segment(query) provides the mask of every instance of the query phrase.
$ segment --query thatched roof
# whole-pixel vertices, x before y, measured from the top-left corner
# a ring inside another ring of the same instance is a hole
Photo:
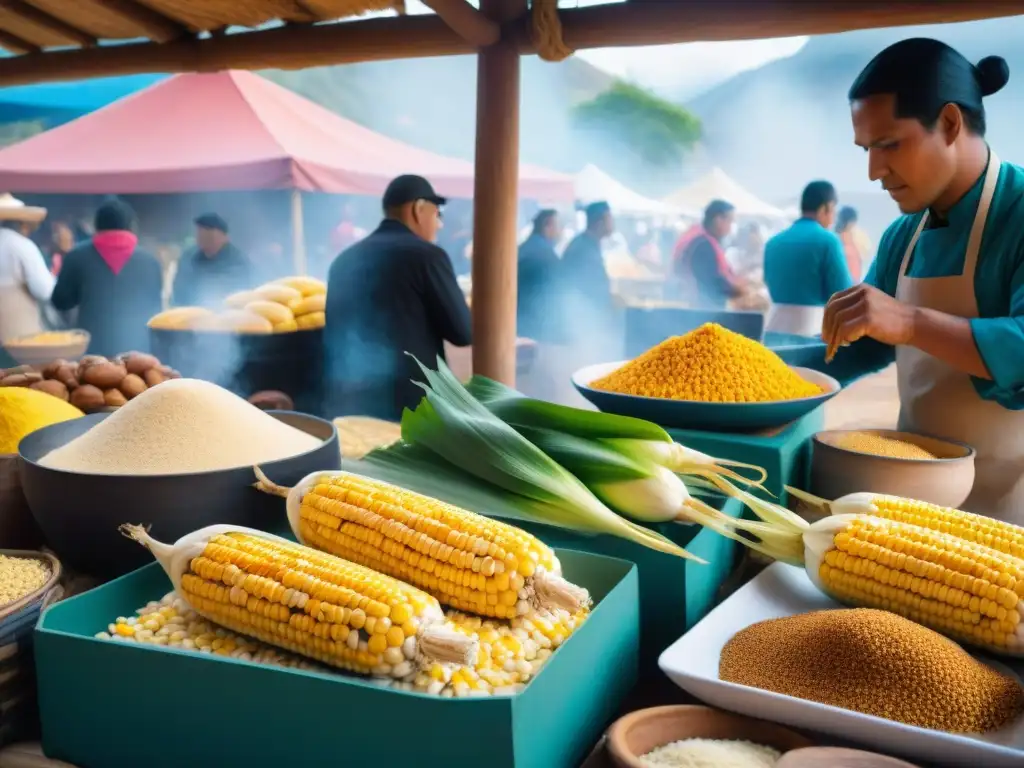
[[[26,53],[52,47],[95,45],[100,40],[110,41],[144,39],[162,42],[219,30],[230,26],[257,27],[276,20],[292,23],[307,24],[355,16],[368,12],[401,9],[404,0],[4,0],[0,5],[0,30],[4,32],[0,45],[13,53]]]
[[[533,12],[527,12],[527,0],[482,0],[490,19],[463,0],[424,0],[438,15],[393,17],[333,23],[369,12],[404,9],[404,0],[0,0],[0,47],[15,55],[0,59],[0,85],[140,72],[179,72],[239,68],[298,68],[348,62],[471,53],[502,38],[514,40],[523,53],[539,52],[545,58],[562,58],[574,49],[827,33],[859,28],[946,22],[1024,14],[1024,0],[972,0],[968,2],[937,2],[933,0],[771,0],[637,0],[578,8],[567,0],[556,13],[556,0],[531,0]],[[250,27],[255,31],[224,35],[227,27]]]

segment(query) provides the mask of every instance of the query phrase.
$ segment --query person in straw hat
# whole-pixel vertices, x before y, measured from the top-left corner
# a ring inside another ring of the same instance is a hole
[[[42,330],[41,305],[50,300],[55,284],[55,279],[48,269],[40,249],[29,237],[47,215],[46,208],[26,205],[8,193],[0,195],[0,341],[38,333]]]

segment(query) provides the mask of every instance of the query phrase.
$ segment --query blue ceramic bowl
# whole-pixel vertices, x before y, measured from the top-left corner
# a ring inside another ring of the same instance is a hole
[[[792,370],[805,379],[822,387],[826,392],[816,396],[791,400],[757,403],[714,403],[633,396],[592,389],[589,384],[619,368],[628,360],[589,366],[579,370],[572,377],[573,384],[580,394],[602,411],[644,419],[668,428],[719,431],[738,431],[764,429],[785,425],[807,414],[840,392],[840,384],[830,376],[807,368],[790,366]]]

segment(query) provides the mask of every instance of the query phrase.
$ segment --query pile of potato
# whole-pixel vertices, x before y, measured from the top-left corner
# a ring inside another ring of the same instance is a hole
[[[294,276],[277,280],[250,291],[244,291],[233,294],[225,299],[225,309],[219,312],[199,307],[181,307],[170,309],[151,318],[148,324],[150,328],[165,330],[211,331],[251,334],[287,333],[324,327],[325,322],[326,285],[320,280],[303,276]]]
[[[68,402],[84,412],[88,413],[121,406],[148,389],[167,380],[182,377],[179,372],[164,365],[154,356],[138,352],[129,352],[110,359],[101,356],[89,355],[76,362],[56,360],[42,368],[23,366],[0,371],[0,387],[26,387],[41,391]]]

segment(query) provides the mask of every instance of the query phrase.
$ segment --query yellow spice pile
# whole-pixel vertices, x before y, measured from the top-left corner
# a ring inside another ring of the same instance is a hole
[[[954,642],[925,627],[888,612],[869,609],[848,609],[816,612],[757,623],[736,634],[722,650],[719,672],[720,679],[885,718],[914,726],[950,732],[981,733],[1000,728],[1024,711],[1024,689],[1014,680],[977,661]]]
[[[920,446],[909,441],[868,432],[850,432],[839,436],[834,441],[835,446],[846,450],[885,457],[896,458],[926,460],[936,460],[936,456]]]
[[[709,323],[684,335],[670,338],[608,375],[591,383],[594,389],[639,396],[667,399],[727,403],[776,401],[810,397],[821,394],[822,388],[803,379],[791,369],[773,352],[758,342],[728,330],[717,324]]]

